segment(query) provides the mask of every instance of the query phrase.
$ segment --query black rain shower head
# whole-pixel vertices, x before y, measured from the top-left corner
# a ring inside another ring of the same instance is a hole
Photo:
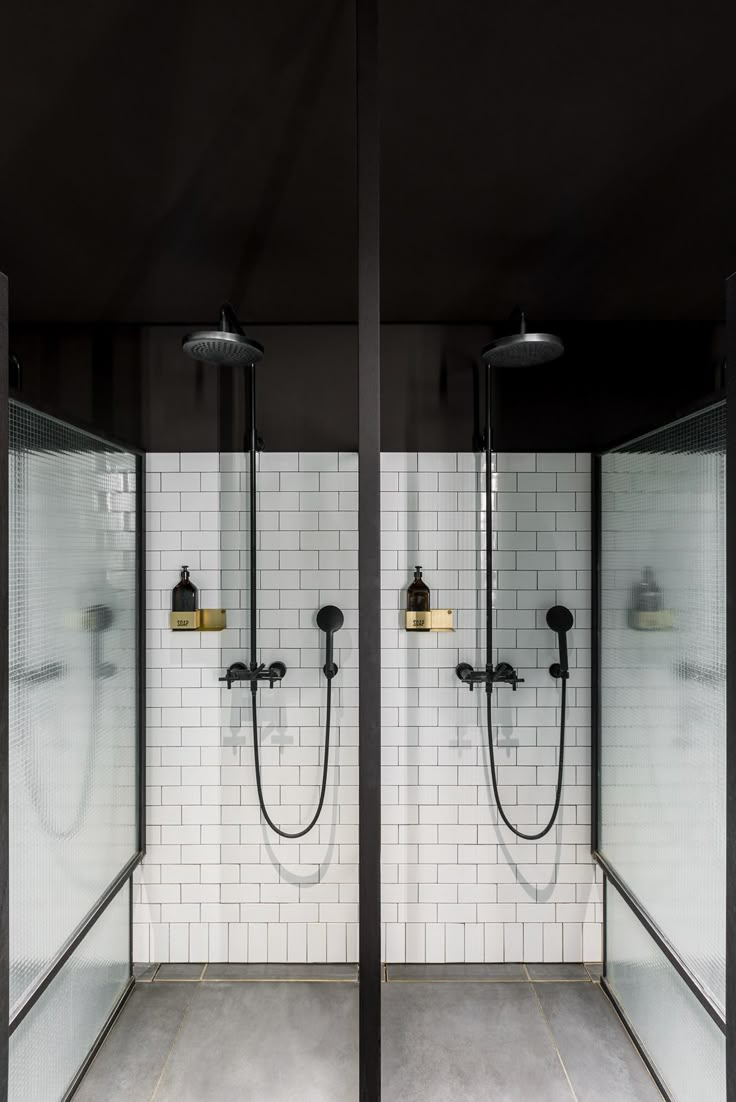
[[[528,333],[526,329],[526,319],[522,310],[520,329],[519,333],[497,339],[483,349],[482,357],[486,364],[493,367],[531,367],[549,363],[564,353],[564,344],[557,336],[546,333]]]
[[[220,329],[197,331],[186,335],[182,341],[183,350],[194,360],[216,366],[226,365],[238,367],[255,365],[262,358],[264,350],[261,344],[245,336],[232,307],[226,303],[220,308]]]

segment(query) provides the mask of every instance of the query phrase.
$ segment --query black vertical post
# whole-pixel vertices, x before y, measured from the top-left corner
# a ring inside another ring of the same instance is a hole
[[[380,334],[379,192],[378,31],[377,0],[356,0],[357,122],[359,471],[359,829],[359,953],[360,975],[359,1006],[359,1102],[379,1102],[381,1086],[381,937],[380,914],[381,745],[380,700]]]
[[[727,1102],[736,1102],[736,590],[734,583],[736,576],[736,493],[733,480],[736,461],[736,422],[733,411],[736,400],[736,272],[726,281],[727,341],[727,432],[726,455],[726,570],[727,614],[726,637],[727,746],[726,783],[727,799],[726,844],[726,1072]]]
[[[138,852],[145,855],[147,830],[146,817],[146,642],[146,533],[145,529],[146,507],[146,472],[145,453],[136,455],[136,501],[135,506],[136,528],[136,665],[137,739],[136,759]],[[131,878],[131,899],[132,895],[132,882]]]
[[[591,852],[597,855],[599,848],[600,792],[601,684],[601,634],[600,619],[601,597],[601,531],[602,523],[601,500],[601,454],[593,454],[592,459],[592,617],[591,625],[592,641],[591,698]]]
[[[8,298],[6,277],[0,272],[0,578],[2,582],[0,586],[0,1018],[2,1022],[0,1056],[0,1102],[6,1102],[8,1086],[9,956],[9,919],[8,896],[9,864],[8,757],[9,722],[8,717],[8,540],[9,524],[8,450],[9,440],[8,407]]]

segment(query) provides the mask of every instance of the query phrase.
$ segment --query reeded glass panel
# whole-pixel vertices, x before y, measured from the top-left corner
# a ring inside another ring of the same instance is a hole
[[[714,1002],[723,1009],[725,998],[725,623],[726,601],[725,514],[725,406],[719,406],[674,424],[601,459],[601,849]]]
[[[10,1041],[8,1102],[59,1102],[88,1053],[126,985],[130,976],[129,885],[126,883],[12,1035]]]
[[[10,403],[10,713],[9,736],[10,806],[10,1007],[19,1007],[71,934],[136,850],[136,458],[18,404]]]
[[[669,1092],[674,1102],[725,1102],[725,1037],[651,938],[623,899],[609,882],[607,889],[607,981]]]

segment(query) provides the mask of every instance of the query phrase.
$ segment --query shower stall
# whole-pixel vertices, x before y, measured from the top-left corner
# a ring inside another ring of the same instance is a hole
[[[148,6],[88,4],[81,20],[52,4],[39,41],[35,5],[14,5],[25,50],[7,50],[6,73],[20,91],[5,127],[14,170],[0,174],[0,261],[18,288],[10,349],[6,279],[0,274],[0,628],[0,1009],[8,1017],[0,1055],[1,1102],[736,1102],[736,601],[733,590],[736,513],[726,465],[736,448],[725,395],[736,386],[736,274],[729,281],[727,327],[718,308],[735,172],[720,171],[730,96],[727,35],[675,4],[664,22],[639,6],[635,33],[616,7],[602,35],[594,5],[473,5],[465,18],[447,5],[299,0],[295,5],[231,5],[215,26],[205,5]]]

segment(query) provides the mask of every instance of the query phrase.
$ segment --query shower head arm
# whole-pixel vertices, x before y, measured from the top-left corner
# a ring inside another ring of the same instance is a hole
[[[221,305],[220,314],[220,330],[225,333],[231,333],[243,336],[244,332],[230,303],[225,303]]]

